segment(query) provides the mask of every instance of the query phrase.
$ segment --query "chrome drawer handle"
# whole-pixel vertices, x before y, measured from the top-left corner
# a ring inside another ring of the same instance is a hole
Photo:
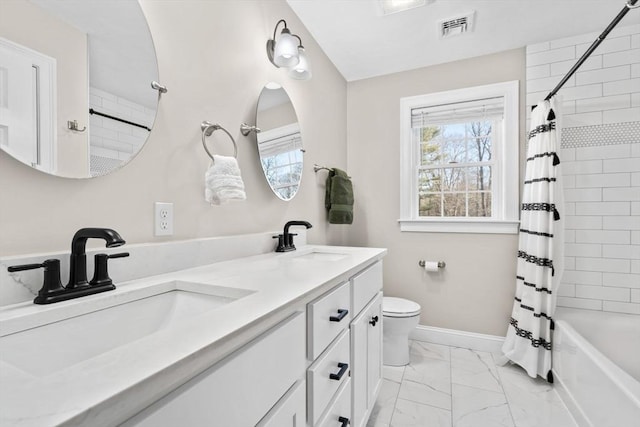
[[[338,420],[341,424],[341,426],[339,427],[345,427],[349,425],[350,424],[350,420],[348,418],[344,417],[339,417]]]
[[[338,316],[330,316],[329,320],[333,322],[339,322],[347,315],[349,311],[346,309],[338,309],[337,312],[338,312]]]
[[[337,374],[331,373],[330,375],[330,379],[339,381],[344,375],[347,371],[349,367],[350,366],[346,363],[338,363],[338,365],[337,365],[340,369],[338,373]]]

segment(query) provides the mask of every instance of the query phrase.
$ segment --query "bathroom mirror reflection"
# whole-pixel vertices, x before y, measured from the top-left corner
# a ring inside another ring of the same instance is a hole
[[[292,199],[298,191],[303,169],[303,147],[299,124],[294,107],[287,93],[278,83],[269,82],[263,89],[259,97],[256,118],[256,126],[262,130],[257,135],[258,149],[261,163],[265,176],[273,192],[281,199],[287,201]]]
[[[69,178],[87,178],[108,174],[130,161],[146,142],[155,119],[159,93],[151,87],[151,82],[159,79],[154,46],[145,17],[137,0],[0,0],[0,148],[21,162],[46,173]]]

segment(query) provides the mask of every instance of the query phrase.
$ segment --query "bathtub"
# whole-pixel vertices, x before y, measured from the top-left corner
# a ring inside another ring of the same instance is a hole
[[[640,316],[578,309],[558,308],[556,314],[552,359],[554,378],[558,392],[578,423],[579,427],[631,427],[640,425]]]

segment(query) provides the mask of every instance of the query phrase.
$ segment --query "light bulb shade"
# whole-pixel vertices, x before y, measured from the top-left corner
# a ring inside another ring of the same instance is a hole
[[[309,60],[307,56],[303,47],[299,47],[298,50],[299,62],[295,66],[291,67],[288,73],[291,78],[299,80],[309,80],[312,76],[311,68]]]
[[[298,42],[296,38],[291,35],[289,31],[285,28],[278,38],[275,44],[273,58],[273,62],[280,67],[290,67],[297,64],[299,62],[298,51]]]

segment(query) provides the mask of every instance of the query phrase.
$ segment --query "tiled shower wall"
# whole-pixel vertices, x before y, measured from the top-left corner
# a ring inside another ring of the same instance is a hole
[[[90,164],[92,176],[101,175],[118,167],[137,153],[146,140],[149,134],[148,130],[96,115],[90,115]],[[97,111],[149,127],[151,127],[155,117],[155,111],[126,99],[93,87],[90,87],[90,107]]]
[[[562,102],[561,123],[562,128],[561,157],[564,178],[566,231],[565,236],[566,266],[558,296],[558,306],[636,314],[640,314],[640,24],[614,29],[592,55],[558,93]],[[527,46],[527,106],[534,105],[548,94],[600,33],[593,33]]]

